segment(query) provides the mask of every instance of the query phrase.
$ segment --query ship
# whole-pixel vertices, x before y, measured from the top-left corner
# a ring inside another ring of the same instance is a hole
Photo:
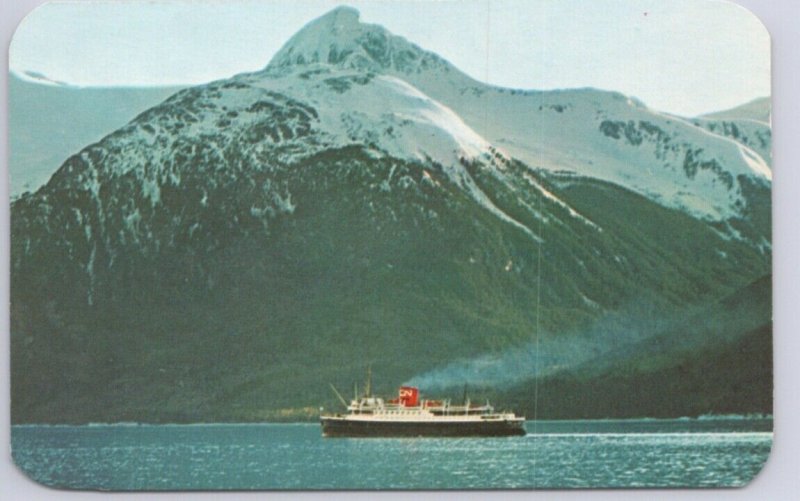
[[[348,404],[335,387],[331,387],[346,409],[346,413],[321,414],[320,418],[323,437],[492,437],[525,435],[524,417],[517,416],[512,412],[496,412],[488,402],[481,404],[472,404],[466,394],[461,405],[454,404],[449,400],[437,400],[421,399],[419,388],[412,386],[399,386],[397,398],[385,399],[371,395],[369,381],[363,395],[356,394]]]

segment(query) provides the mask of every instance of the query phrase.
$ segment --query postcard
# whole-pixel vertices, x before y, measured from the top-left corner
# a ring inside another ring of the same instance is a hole
[[[12,459],[32,480],[51,487],[84,490],[250,490],[537,489],[744,486],[759,473],[771,452],[773,423],[770,38],[760,20],[734,3],[705,0],[353,1],[310,0],[297,2],[93,1],[48,3],[29,14],[17,29],[9,50],[11,421]]]

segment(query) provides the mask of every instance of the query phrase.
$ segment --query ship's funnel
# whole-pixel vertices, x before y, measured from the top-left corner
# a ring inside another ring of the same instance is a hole
[[[399,388],[399,402],[402,406],[411,407],[416,407],[419,402],[419,392],[418,388],[414,387],[407,386],[403,386]]]

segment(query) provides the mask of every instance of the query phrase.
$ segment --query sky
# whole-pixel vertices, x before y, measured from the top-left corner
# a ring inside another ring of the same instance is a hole
[[[590,87],[617,91],[638,98],[654,109],[689,116],[727,109],[770,94],[770,40],[766,30],[757,18],[736,4],[715,0],[480,0],[400,1],[346,1],[361,12],[361,21],[378,24],[440,55],[477,80],[506,87],[541,90],[563,88]],[[19,26],[10,45],[9,64],[14,74],[41,74],[52,80],[80,86],[149,86],[197,84],[263,68],[278,49],[305,24],[343,2],[324,0],[278,1],[205,1],[96,2],[84,1],[44,4],[28,15]]]

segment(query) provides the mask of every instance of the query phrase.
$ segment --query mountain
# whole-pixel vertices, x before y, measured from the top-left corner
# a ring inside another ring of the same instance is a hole
[[[771,101],[769,97],[757,99],[736,108],[689,119],[691,123],[712,133],[729,138],[756,152],[767,164],[771,165],[772,158],[771,115]]]
[[[771,166],[772,160],[772,139],[771,126],[766,123],[749,119],[736,119],[732,120],[697,118],[689,120],[692,124],[714,134],[726,137],[757,153],[766,164]]]
[[[620,184],[672,208],[678,208],[708,219],[725,219],[737,213],[732,207],[746,203],[738,175],[769,182],[771,175],[767,163],[753,150],[720,134],[708,134],[684,120],[651,110],[635,99],[615,93],[586,89],[545,92],[521,91],[488,86],[472,79],[444,60],[377,26],[360,23],[357,10],[344,7],[307,25],[276,54],[263,74],[277,75],[318,65],[393,75],[406,81],[427,95],[453,110],[474,130],[498,148],[534,167],[555,171],[567,171]]]
[[[760,122],[769,125],[771,122],[771,99],[768,97],[763,97],[754,100],[732,109],[708,114],[698,117],[711,120],[719,120],[736,121],[747,120]]]
[[[126,124],[130,118],[162,101],[179,89],[174,87],[164,88],[125,88],[109,87],[88,88],[37,82],[51,82],[42,76],[35,80],[21,78],[9,71],[9,175],[11,196],[15,198],[27,191],[34,191],[46,183],[49,178],[66,159],[88,144],[99,140],[107,134]]]
[[[182,90],[66,160],[46,185],[12,203],[11,270],[12,421],[17,422],[282,420],[312,416],[321,403],[333,404],[325,383],[350,384],[371,363],[380,380],[377,390],[444,369],[527,351],[535,339],[553,360],[575,367],[612,359],[622,348],[637,356],[648,339],[665,334],[659,326],[717,302],[768,273],[771,267],[770,174],[763,159],[749,148],[614,93],[595,91],[521,92],[477,84],[442,59],[376,26],[361,24],[354,9],[338,8],[299,31],[262,71]],[[536,370],[529,360],[520,360],[517,372],[497,381],[511,388]],[[624,328],[597,330],[612,317]]]
[[[772,276],[765,276],[730,295],[662,328],[661,332],[637,346],[627,346],[602,359],[595,359],[569,369],[557,369],[539,380],[522,382],[499,397],[532,415],[547,419],[591,417],[674,417],[680,415],[731,414],[770,414],[772,410],[772,385],[773,373],[771,309]],[[524,397],[535,392],[540,396],[536,408]]]

